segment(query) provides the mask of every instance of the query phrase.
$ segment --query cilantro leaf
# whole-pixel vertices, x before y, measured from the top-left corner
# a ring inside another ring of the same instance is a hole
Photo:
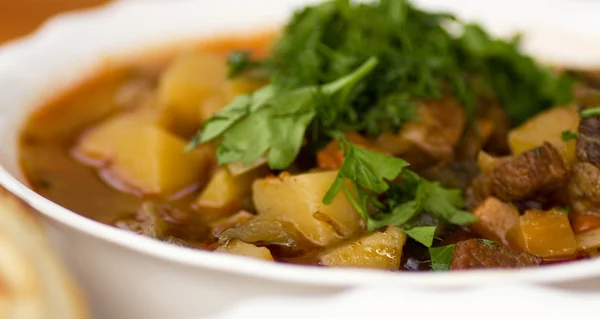
[[[431,260],[431,269],[435,271],[442,271],[449,270],[451,261],[452,255],[456,247],[455,243],[450,245],[439,247],[433,247],[429,248],[429,252]]]
[[[566,130],[561,133],[561,137],[563,141],[567,142],[568,141],[577,139],[578,134],[577,132],[573,132],[569,130]]]
[[[416,241],[430,248],[433,243],[434,237],[435,239],[436,226],[421,226],[419,227],[414,227],[410,229],[405,229],[403,230],[408,236],[412,238]]]
[[[278,89],[271,85],[265,87],[250,95],[239,96],[222,111],[218,113],[205,122],[203,128],[186,148],[192,149],[201,143],[205,143],[218,138],[222,139],[217,150],[217,157],[220,164],[227,164],[235,162],[252,163],[268,152],[268,164],[271,169],[285,169],[294,161],[300,151],[306,130],[316,115],[316,108],[328,106],[319,105],[317,96],[322,95],[330,96],[343,91],[354,85],[373,69],[379,61],[375,58],[370,58],[353,72],[330,83],[320,86],[310,86],[297,89],[287,90]]]

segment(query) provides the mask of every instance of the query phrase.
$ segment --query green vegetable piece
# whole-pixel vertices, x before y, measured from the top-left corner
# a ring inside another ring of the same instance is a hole
[[[431,269],[434,271],[446,271],[450,269],[451,259],[452,259],[452,255],[456,247],[457,246],[454,244],[438,247],[433,247],[429,248],[429,252],[431,260]]]

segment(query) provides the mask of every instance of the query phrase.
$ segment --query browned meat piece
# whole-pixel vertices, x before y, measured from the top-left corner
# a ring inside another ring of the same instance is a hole
[[[581,119],[579,126],[579,134],[577,140],[576,154],[579,161],[584,162],[588,162],[596,166],[600,166],[600,116],[589,118]]]
[[[579,214],[586,214],[590,212],[600,213],[600,116],[589,118],[581,119],[579,126],[579,134],[577,140],[576,153],[578,162],[573,165],[571,171],[571,176],[568,187],[568,192],[571,200],[571,204],[574,211]]]
[[[526,253],[519,253],[507,247],[496,244],[492,242],[485,242],[479,239],[470,239],[457,243],[452,256],[450,270],[458,270],[484,268],[517,268],[533,266],[539,266],[542,262],[542,258]]]
[[[595,211],[596,212],[600,212],[600,169],[592,164],[579,162],[573,165],[571,171],[571,177],[568,189],[572,207],[575,212],[584,213]]]
[[[492,186],[493,192],[496,196],[505,201],[519,200],[529,198],[536,195],[543,195],[551,193],[561,187],[566,175],[566,168],[562,157],[557,149],[549,143],[545,143],[540,147],[520,154],[504,161],[492,170]]]
[[[462,136],[466,123],[466,115],[464,107],[457,103],[456,99],[447,98],[439,100],[425,101],[418,103],[418,120],[404,125],[397,135],[390,132],[380,135],[376,142],[377,148],[382,150],[386,153],[401,157],[408,161],[414,168],[425,168],[440,162],[451,162],[454,158],[454,149]]]

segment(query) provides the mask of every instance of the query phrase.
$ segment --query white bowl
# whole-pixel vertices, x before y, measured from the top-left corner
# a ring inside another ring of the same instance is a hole
[[[28,114],[45,100],[68,87],[100,67],[109,58],[118,60],[134,58],[138,52],[167,43],[278,26],[285,22],[293,8],[311,1],[293,0],[229,0],[222,1],[125,1],[102,9],[63,16],[48,23],[36,34],[0,49],[0,183],[40,212],[60,253],[88,293],[97,317],[110,318],[185,318],[194,315],[208,315],[242,298],[271,294],[302,295],[325,294],[364,284],[391,285],[398,287],[439,288],[454,289],[498,282],[528,282],[563,285],[567,282],[586,280],[600,275],[600,260],[577,262],[563,265],[516,271],[476,271],[456,273],[392,273],[366,270],[328,269],[269,263],[241,257],[211,253],[176,247],[109,227],[80,216],[38,195],[28,188],[18,165],[17,137],[21,126]],[[452,10],[467,18],[481,20],[499,34],[521,30],[527,31],[526,49],[544,60],[577,66],[600,66],[600,46],[592,44],[594,40],[600,43],[600,27],[594,23],[594,12],[600,12],[597,4],[578,2],[567,8],[563,6],[566,1],[545,1],[541,8],[539,1],[522,2],[518,5],[523,11],[515,11],[513,1],[495,2],[482,6],[473,1],[418,1],[421,5]],[[527,8],[538,10],[534,20]],[[572,12],[570,19],[565,18],[565,10]]]

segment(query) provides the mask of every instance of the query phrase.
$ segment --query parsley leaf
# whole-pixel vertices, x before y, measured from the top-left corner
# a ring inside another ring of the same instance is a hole
[[[340,103],[344,103],[344,92],[357,83],[374,68],[378,62],[376,58],[370,58],[353,72],[332,82],[318,86],[311,86],[290,90],[282,90],[270,85],[264,87],[253,94],[239,96],[223,110],[206,121],[202,129],[186,149],[192,149],[199,144],[208,142],[220,137],[221,139],[217,152],[217,157],[220,164],[227,164],[235,162],[252,163],[268,152],[268,163],[271,169],[285,169],[294,161],[301,147],[307,127],[312,121],[317,113],[316,109],[328,105],[319,105],[317,96],[332,96],[339,93]]]
[[[431,269],[435,271],[442,271],[449,270],[451,261],[452,255],[456,247],[455,243],[450,245],[439,247],[433,247],[429,248],[429,252],[431,260]]]
[[[368,229],[371,230],[380,228],[386,225],[392,225],[399,226],[404,224],[421,212],[426,211],[432,215],[458,225],[467,225],[476,221],[476,217],[469,212],[462,209],[465,205],[464,201],[459,190],[453,189],[446,189],[438,182],[432,182],[421,178],[406,169],[403,174],[403,177],[409,176],[413,179],[418,178],[418,186],[417,186],[414,199],[397,205],[388,214],[384,214],[378,219],[371,218],[367,221]],[[404,193],[407,190],[399,190]]]
[[[420,200],[423,204],[423,210],[427,211],[434,215],[457,225],[469,225],[477,220],[475,216],[469,212],[458,208],[466,206],[459,190],[455,189],[446,189],[438,182],[431,182],[426,180],[422,180],[417,193],[417,200]],[[421,199],[418,197],[424,197]]]
[[[563,141],[567,142],[568,141],[577,139],[578,134],[577,132],[573,132],[569,130],[568,130],[561,132],[561,137]]]
[[[345,159],[332,185],[323,198],[323,203],[329,205],[342,188],[352,203],[354,207],[363,217],[368,223],[369,217],[367,209],[369,195],[365,191],[369,191],[375,194],[380,194],[389,189],[388,181],[396,178],[408,164],[406,161],[395,157],[391,157],[378,152],[365,149],[357,146],[351,143],[342,135],[337,136],[344,153]],[[346,179],[350,180],[354,188],[354,192],[358,198],[354,199],[346,183]]]
[[[430,248],[433,243],[434,237],[435,239],[436,226],[421,226],[419,227],[414,227],[410,229],[405,229],[403,230],[408,236],[412,238],[416,241]]]

